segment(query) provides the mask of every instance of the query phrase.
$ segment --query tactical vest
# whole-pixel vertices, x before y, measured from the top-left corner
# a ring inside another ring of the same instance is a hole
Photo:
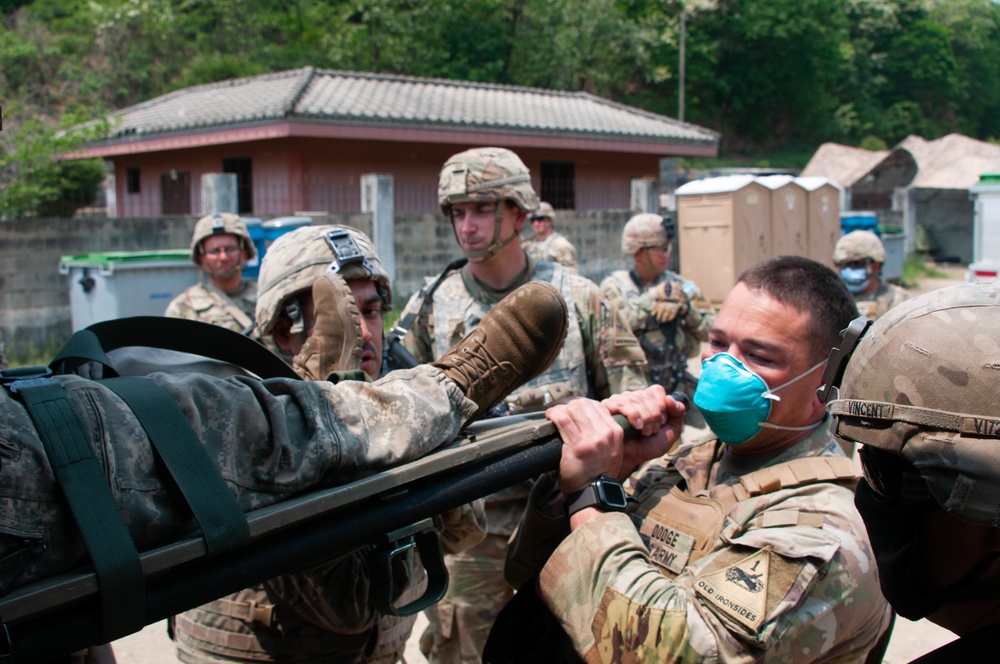
[[[662,385],[668,392],[674,391],[684,379],[687,366],[687,354],[690,349],[677,343],[684,340],[686,335],[680,330],[681,317],[664,324],[659,324],[652,315],[648,315],[639,329],[633,329],[645,354],[648,365],[646,371],[651,382]],[[641,296],[648,288],[642,288],[632,273],[623,269],[612,273],[608,278],[613,280],[624,305]],[[673,278],[669,272],[657,279],[653,286]]]
[[[257,585],[238,593],[175,616],[172,620],[173,635],[178,647],[178,659],[189,664],[217,664],[220,658],[225,660],[270,662],[275,661],[324,662],[362,662],[374,636],[374,630],[368,630],[356,635],[332,634],[293,617],[282,616],[281,609],[272,602],[263,585]]]
[[[191,287],[181,295],[195,312],[196,320],[226,328],[248,336],[256,328],[252,310],[257,295],[254,282],[245,282],[241,286],[241,293],[252,296],[235,299],[208,284],[201,283]]]
[[[432,304],[434,325],[434,357],[441,357],[457,344],[464,336],[476,328],[493,306],[475,300],[461,282],[462,275],[457,272],[449,276],[437,291]],[[559,354],[547,371],[526,384],[508,398],[508,403],[538,401],[538,410],[553,405],[554,401],[545,402],[544,396],[539,399],[519,398],[522,392],[533,391],[542,395],[547,388],[554,400],[557,395],[579,396],[588,394],[584,341],[578,318],[571,314],[565,341]],[[531,279],[535,281],[547,281],[557,288],[571,308],[575,299],[571,284],[572,273],[561,265],[548,262],[536,263]]]
[[[739,476],[737,483],[719,485],[693,495],[674,484],[666,483],[645,492],[632,518],[640,520],[639,533],[650,552],[651,559],[668,578],[675,578],[689,565],[713,551],[719,539],[728,514],[736,504],[748,499],[786,489],[818,483],[838,483],[853,489],[858,479],[857,472],[851,459],[839,457],[809,457],[796,459]],[[822,526],[822,515],[794,510],[768,511],[750,522],[750,527],[771,527],[797,525]],[[676,474],[677,483],[682,477]]]

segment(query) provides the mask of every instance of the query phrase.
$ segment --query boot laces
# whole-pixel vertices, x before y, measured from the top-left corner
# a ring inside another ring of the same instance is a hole
[[[462,347],[458,360],[452,367],[463,376],[470,391],[475,383],[485,380],[495,384],[498,379],[498,371],[507,372],[507,363],[499,361],[490,351],[477,334],[468,345]]]

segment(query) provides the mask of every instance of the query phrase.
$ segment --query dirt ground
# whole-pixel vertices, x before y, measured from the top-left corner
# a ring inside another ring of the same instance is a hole
[[[954,634],[925,620],[913,622],[898,617],[883,664],[904,664],[954,639]],[[118,664],[172,664],[177,662],[173,645],[167,637],[165,621],[148,626],[140,632],[116,641],[113,645]],[[966,270],[964,266],[934,266],[946,275],[942,278],[925,278],[909,292],[914,295],[964,282]],[[421,615],[408,643],[405,658],[406,664],[425,664],[426,660],[419,651],[418,640],[427,620]]]

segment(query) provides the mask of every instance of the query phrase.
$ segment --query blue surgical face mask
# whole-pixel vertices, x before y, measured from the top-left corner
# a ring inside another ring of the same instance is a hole
[[[871,280],[870,274],[868,268],[857,268],[845,267],[840,269],[840,277],[850,293],[861,293],[867,288]]]
[[[781,400],[776,392],[805,377],[824,364],[824,360],[778,387],[770,389],[762,378],[729,353],[718,353],[703,361],[701,373],[694,396],[694,402],[714,434],[723,442],[732,445],[741,445],[755,437],[762,428],[801,431],[813,429],[820,424],[822,420],[804,427],[794,427],[771,424],[766,421],[770,414],[773,401]]]

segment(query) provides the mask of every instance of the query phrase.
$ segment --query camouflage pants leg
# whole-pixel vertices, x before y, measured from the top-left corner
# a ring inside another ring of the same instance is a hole
[[[479,664],[489,632],[499,612],[513,596],[513,592],[504,579],[503,572],[507,548],[508,536],[489,534],[484,541],[472,549],[459,554],[445,556],[450,579],[449,589],[444,599],[426,612],[430,625],[421,637],[421,649],[431,664]]]

